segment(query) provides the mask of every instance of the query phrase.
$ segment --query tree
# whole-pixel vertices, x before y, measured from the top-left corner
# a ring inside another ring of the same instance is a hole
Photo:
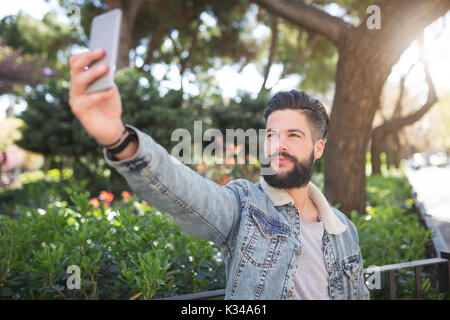
[[[72,166],[76,177],[88,176],[92,178],[91,188],[95,188],[95,169],[100,166],[102,170],[108,167],[100,165],[98,160],[103,158],[102,149],[86,132],[71,111],[68,102],[68,94],[70,83],[65,80],[69,78],[69,70],[60,70],[63,74],[62,79],[55,78],[23,95],[28,105],[27,109],[21,113],[19,117],[24,123],[21,129],[22,137],[16,143],[19,147],[44,155],[49,162],[62,170],[66,166]],[[123,104],[123,122],[132,124],[151,135],[160,144],[168,149],[174,144],[171,140],[171,133],[177,128],[193,129],[194,117],[201,116],[201,106],[183,101],[182,92],[177,90],[170,90],[163,97],[158,93],[159,83],[147,73],[134,68],[123,68],[118,70],[115,81],[120,91]],[[112,169],[111,176],[110,190],[119,195],[127,183],[121,175]]]
[[[139,67],[144,71],[148,71],[151,63],[162,62],[170,65],[174,60],[178,63],[181,77],[189,69],[206,69],[214,64],[212,57],[230,59],[234,62],[246,63],[254,57],[257,51],[253,39],[244,40],[239,36],[246,24],[241,23],[248,9],[249,4],[247,0],[159,0],[151,1],[89,0],[79,5],[81,13],[81,25],[87,34],[90,29],[92,20],[97,15],[118,8],[123,11],[117,68],[122,68],[136,63],[130,60],[130,52],[134,58],[141,58],[144,63]],[[215,25],[209,26],[204,22],[202,17],[205,13],[214,19]],[[59,0],[62,6],[68,8],[74,3],[70,0]],[[146,45],[145,53],[136,52],[136,48],[141,45]],[[171,45],[167,49],[167,39]],[[84,45],[88,44],[87,38]]]
[[[328,92],[332,88],[334,83],[337,55],[337,50],[327,39],[319,34],[311,32],[301,29],[286,19],[280,19],[273,15],[264,8],[259,7],[257,15],[258,22],[266,25],[270,28],[271,32],[270,36],[263,40],[259,46],[261,48],[256,58],[253,62],[257,67],[263,76],[263,82],[259,94],[268,94],[282,80],[291,75],[296,75],[300,76],[300,85],[303,91],[318,93]],[[281,73],[276,81],[269,87],[267,87],[267,81],[273,65],[277,65],[281,67]]]
[[[366,197],[365,188],[366,184],[365,167],[367,145],[370,140],[374,116],[379,106],[379,100],[383,86],[393,66],[403,52],[427,25],[446,13],[450,8],[450,2],[446,0],[421,1],[417,0],[378,1],[377,5],[380,9],[381,29],[369,29],[366,21],[373,19],[372,14],[368,15],[361,9],[369,6],[369,1],[356,2],[345,0],[333,2],[352,9],[352,4],[357,3],[358,8],[353,16],[360,24],[355,26],[341,18],[332,15],[316,6],[301,1],[285,0],[254,0],[257,4],[304,29],[323,35],[335,45],[339,53],[339,59],[336,71],[336,85],[331,117],[331,124],[324,154],[325,195],[331,203],[340,205],[340,210],[349,215],[352,210],[365,214]],[[324,5],[332,2],[319,1]]]
[[[43,78],[51,76],[45,72],[43,62],[35,55],[23,55],[21,50],[16,50],[6,45],[0,38],[0,95],[7,94],[19,94],[23,89],[24,85],[29,85],[34,86],[41,82]]]
[[[44,15],[43,20],[38,20],[27,14],[20,12],[16,15],[5,16],[0,22],[0,36],[7,45],[16,50],[20,50],[24,56],[37,56],[49,69],[55,71],[67,64],[59,56],[64,54],[64,50],[71,45],[81,44],[80,37],[81,35],[78,29],[73,30],[71,27],[58,21],[56,14],[51,12]]]
[[[9,93],[11,104],[8,109],[8,113],[12,114],[13,96],[18,97],[23,96],[27,88],[38,87],[51,79],[61,75],[58,69],[63,65],[58,58],[58,54],[70,44],[77,43],[77,35],[72,32],[68,27],[58,22],[55,14],[51,13],[46,14],[41,21],[35,19],[31,16],[20,12],[15,16],[7,16],[0,20],[0,95]],[[6,146],[1,146],[1,151],[6,150]]]
[[[409,72],[400,80],[400,92],[392,118],[392,119],[386,121],[377,127],[373,129],[372,135],[371,146],[372,174],[381,174],[381,168],[380,155],[383,143],[389,138],[393,144],[395,144],[394,148],[398,148],[398,131],[405,127],[414,123],[424,116],[438,100],[436,92],[429,70],[425,54],[423,34],[419,37],[419,44],[421,60],[425,74],[425,79],[428,86],[428,96],[426,101],[423,105],[413,112],[405,116],[401,116],[401,112],[404,98],[406,77]],[[386,143],[386,147],[389,148],[392,144]],[[387,155],[391,156],[392,154],[389,149]]]
[[[15,16],[11,15],[7,16],[0,20],[0,95],[5,94],[9,94],[20,96],[26,86],[32,87],[44,83],[51,77],[61,76],[59,70],[65,65],[59,57],[69,45],[80,44],[79,36],[81,35],[76,31],[72,31],[70,27],[57,21],[57,16],[53,13],[47,13],[41,21],[37,20],[30,15],[20,12]]]
[[[48,82],[38,87],[23,95],[23,96],[29,107],[21,113],[18,118],[23,120],[23,124],[20,129],[22,134],[21,139],[15,142],[18,146],[26,150],[42,154],[45,158],[47,163],[47,167],[52,167],[56,166],[61,170],[69,163],[74,166],[74,172],[76,176],[80,173],[85,171],[84,163],[80,160],[81,156],[92,160],[92,155],[99,152],[95,143],[82,128],[80,124],[73,115],[68,104],[68,98],[69,84],[65,79],[51,78]]]

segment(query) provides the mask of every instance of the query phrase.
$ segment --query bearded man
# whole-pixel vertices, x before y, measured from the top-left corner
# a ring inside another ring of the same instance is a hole
[[[170,214],[185,233],[212,241],[222,249],[226,270],[226,282],[225,299],[369,299],[369,292],[365,285],[362,260],[357,231],[353,223],[341,212],[329,204],[323,194],[311,181],[315,161],[322,156],[325,146],[325,139],[329,126],[329,118],[323,105],[303,92],[295,91],[277,93],[269,102],[264,112],[266,127],[265,153],[270,160],[265,167],[270,169],[255,183],[245,179],[234,180],[223,186],[204,178],[182,163],[176,163],[166,150],[149,135],[121,120],[122,107],[119,93],[115,85],[108,90],[91,94],[84,93],[89,83],[107,72],[106,65],[99,65],[86,71],[85,67],[105,54],[101,50],[83,53],[70,57],[71,83],[69,102],[72,111],[89,134],[102,146],[105,161],[123,176],[137,195]]]

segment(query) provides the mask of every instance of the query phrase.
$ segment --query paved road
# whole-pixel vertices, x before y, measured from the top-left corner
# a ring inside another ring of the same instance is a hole
[[[407,169],[405,170],[409,180],[417,193],[418,200],[422,202],[428,214],[432,216],[434,221],[446,243],[449,250],[450,248],[450,167],[441,168],[430,166],[415,170]]]

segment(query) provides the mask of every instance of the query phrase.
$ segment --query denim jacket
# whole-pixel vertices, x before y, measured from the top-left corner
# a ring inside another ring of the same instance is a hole
[[[301,254],[302,245],[299,240],[300,222],[299,213],[289,194],[281,189],[272,188],[262,179],[256,183],[243,179],[237,179],[223,186],[204,178],[172,156],[151,137],[133,126],[125,125],[136,131],[139,145],[136,154],[127,159],[116,161],[109,157],[107,150],[103,148],[103,155],[108,165],[116,169],[126,180],[135,193],[161,210],[167,211],[186,234],[206,239],[213,242],[222,249],[223,257],[226,267],[226,286],[225,299],[246,299],[293,300],[294,280],[297,264]],[[369,299],[369,292],[364,283],[362,258],[358,243],[358,233],[352,222],[340,211],[330,206],[322,193],[311,181],[308,186],[308,194],[317,207],[324,222],[323,249],[329,284],[329,292],[331,299]]]

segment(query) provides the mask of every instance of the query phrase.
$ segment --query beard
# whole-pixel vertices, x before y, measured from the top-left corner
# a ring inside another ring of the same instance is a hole
[[[302,162],[296,158],[284,152],[280,153],[279,155],[287,158],[293,161],[293,168],[285,173],[278,173],[272,174],[262,175],[265,181],[271,186],[275,188],[286,189],[299,188],[307,185],[311,179],[313,173],[314,165],[314,154],[313,150],[310,156],[306,161]],[[262,164],[263,167],[271,167],[271,161],[267,164]]]

